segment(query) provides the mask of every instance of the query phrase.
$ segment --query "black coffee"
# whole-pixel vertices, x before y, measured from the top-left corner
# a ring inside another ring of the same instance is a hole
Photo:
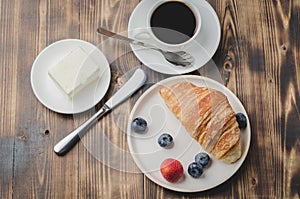
[[[155,9],[151,17],[150,22],[151,27],[154,34],[158,39],[166,43],[171,44],[179,44],[184,42],[190,39],[194,35],[196,28],[196,20],[195,16],[193,12],[187,5],[182,2],[176,1],[171,1],[162,4]]]

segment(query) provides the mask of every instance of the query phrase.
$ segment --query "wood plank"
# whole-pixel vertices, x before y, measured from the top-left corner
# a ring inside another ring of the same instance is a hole
[[[142,186],[142,174],[135,174],[138,170],[135,165],[128,150],[126,139],[126,128],[127,122],[126,117],[118,117],[121,115],[128,117],[131,105],[128,100],[99,121],[82,140],[80,144],[80,159],[84,159],[79,164],[79,195],[83,198],[143,198]],[[89,41],[99,47],[107,57],[111,68],[111,86],[105,97],[97,108],[99,108],[124,82],[122,77],[125,73],[141,64],[134,56],[131,51],[129,46],[97,34],[96,30],[98,26],[104,26],[112,31],[123,32],[127,30],[127,22],[134,4],[134,1],[102,1],[96,2],[86,1],[81,1],[80,10],[80,21],[81,25],[80,30],[81,39]],[[75,119],[80,123],[91,116],[82,114]]]
[[[51,141],[47,147],[46,147],[51,158],[49,158],[52,165],[49,170],[49,174],[51,175],[51,186],[49,186],[49,195],[53,198],[57,198],[61,197],[66,198],[78,198],[78,161],[79,163],[78,154],[78,146],[75,146],[73,150],[65,157],[58,157],[53,152],[53,146],[75,128],[75,126],[72,115],[64,115],[53,113],[51,110],[50,113],[55,115],[49,115],[46,119],[49,123],[50,136],[53,136]],[[51,43],[62,39],[75,38],[79,38],[79,0],[71,0],[69,1],[55,1],[49,2],[47,6],[48,10],[48,22],[47,26],[48,36],[48,42]]]
[[[300,159],[300,155],[295,152],[300,150],[300,116],[299,112],[300,92],[300,84],[299,73],[300,65],[299,60],[300,40],[298,31],[299,29],[299,20],[300,2],[298,1],[284,2],[274,2],[267,6],[274,12],[275,26],[275,45],[277,54],[278,68],[275,73],[272,71],[273,67],[268,68],[270,79],[269,84],[275,90],[270,96],[276,96],[270,108],[276,111],[277,118],[269,117],[273,119],[273,123],[276,129],[276,137],[280,137],[281,148],[274,154],[278,157],[278,161],[275,165],[276,172],[281,173],[280,177],[280,181],[276,183],[276,189],[278,190],[282,189],[280,194],[281,194],[283,198],[300,198],[300,174],[299,176],[300,166],[298,163]]]
[[[265,65],[265,60],[263,56],[263,51],[266,50],[263,46],[264,42],[262,35],[264,26],[262,16],[266,11],[262,5],[258,2],[251,1],[241,3],[236,1],[228,1],[226,7],[226,15],[224,18],[223,30],[225,35],[222,49],[227,49],[224,65],[227,86],[240,98],[249,114],[250,120],[253,125],[252,130],[252,143],[248,157],[245,162],[243,172],[239,172],[240,176],[236,182],[232,181],[231,188],[231,192],[236,194],[235,197],[246,197],[242,194],[247,192],[247,197],[251,198],[264,197],[274,197],[277,195],[268,183],[272,183],[273,174],[270,170],[269,159],[265,157],[271,158],[269,144],[266,144],[266,138],[263,140],[259,137],[266,133],[266,128],[264,123],[267,120],[262,120],[263,115],[255,116],[255,114],[263,114],[262,110],[267,113],[265,108],[267,100],[266,82],[264,78],[266,74],[263,69]],[[258,175],[255,169],[255,163],[257,167],[267,171]],[[253,74],[247,77],[246,74]],[[251,10],[251,13],[247,10]]]
[[[18,44],[18,50],[15,57],[17,64],[18,71],[17,78],[17,104],[16,108],[18,111],[14,133],[20,138],[15,140],[14,159],[15,164],[13,169],[14,173],[13,186],[13,196],[17,198],[58,198],[63,196],[65,198],[76,198],[78,193],[77,181],[78,169],[78,153],[76,153],[76,149],[64,159],[57,157],[53,152],[53,147],[55,143],[69,132],[73,127],[72,117],[59,115],[44,107],[35,97],[31,91],[30,80],[30,71],[33,61],[41,50],[51,43],[60,39],[78,37],[78,15],[79,17],[78,1],[38,1],[33,0],[26,2],[18,1],[19,5],[18,12],[18,31],[15,31],[19,38],[13,42]]]
[[[18,38],[18,34],[11,34],[18,31],[18,14],[14,14],[14,8],[18,9],[19,3],[18,1],[0,1],[0,29],[2,30],[0,36],[0,63],[1,67],[0,74],[0,118],[0,185],[0,198],[13,198],[13,180],[14,174],[13,169],[14,163],[14,152],[15,134],[14,129],[16,124],[15,117],[17,113],[16,110],[16,103],[17,71],[17,60],[15,56],[18,50],[18,46],[15,42]]]
[[[281,108],[281,104],[278,98],[280,91],[277,85],[289,83],[289,81],[277,81],[282,77],[292,77],[297,73],[281,75],[279,70],[273,70],[279,68],[287,69],[284,64],[280,66],[280,61],[277,57],[281,57],[280,42],[273,39],[282,37],[282,27],[274,23],[275,20],[280,24],[286,24],[289,19],[281,15],[276,9],[280,9],[281,6],[276,7],[270,2],[265,3],[252,1],[242,2],[228,1],[226,9],[228,9],[227,30],[223,32],[226,36],[222,41],[229,41],[229,43],[222,43],[222,49],[228,49],[225,59],[224,66],[228,87],[232,89],[243,102],[249,114],[252,125],[252,143],[248,157],[245,163],[247,170],[245,174],[246,178],[242,176],[242,180],[238,184],[237,190],[232,193],[249,193],[248,197],[252,198],[263,197],[276,197],[283,198],[287,197],[286,193],[291,193],[287,190],[283,189],[284,179],[284,168],[287,168],[283,165],[285,142],[284,144],[285,136],[280,128],[282,115],[278,112]],[[259,168],[266,171],[258,174],[255,168]],[[294,165],[296,159],[294,155],[290,164]],[[294,113],[295,122],[299,122],[299,118]],[[295,64],[288,61],[291,67],[298,67]],[[292,30],[296,27],[288,27],[287,32]],[[298,89],[299,87],[299,81],[294,83]],[[279,17],[288,20],[280,22]],[[295,197],[297,193],[295,190],[293,195],[288,197]],[[294,172],[300,167],[294,166]],[[295,144],[295,151],[300,146]],[[293,184],[294,188],[300,186]],[[292,133],[293,139],[296,133]],[[285,36],[290,38],[289,33]],[[290,9],[297,10],[291,6]],[[273,174],[276,173],[275,180]],[[297,24],[290,24],[294,26]]]

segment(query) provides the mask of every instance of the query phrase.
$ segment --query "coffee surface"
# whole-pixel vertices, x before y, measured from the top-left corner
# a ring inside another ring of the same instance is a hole
[[[150,22],[151,28],[155,36],[160,40],[166,43],[171,44],[179,44],[184,42],[190,39],[194,35],[196,28],[196,19],[194,14],[192,10],[187,5],[182,2],[176,1],[171,1],[162,4],[155,9],[151,17]]]

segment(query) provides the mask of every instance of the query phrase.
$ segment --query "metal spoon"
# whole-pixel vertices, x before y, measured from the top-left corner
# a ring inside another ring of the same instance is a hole
[[[175,51],[177,52],[166,51],[155,47],[149,44],[132,39],[118,34],[105,29],[101,27],[100,26],[97,30],[98,33],[104,35],[111,37],[112,37],[115,39],[121,40],[131,44],[142,46],[147,48],[155,50],[160,52],[168,62],[174,65],[186,67],[186,66],[190,66],[193,65],[194,61],[194,60],[193,56],[188,53],[184,51]]]

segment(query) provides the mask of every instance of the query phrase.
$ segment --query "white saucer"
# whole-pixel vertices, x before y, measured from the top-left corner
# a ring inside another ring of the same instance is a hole
[[[250,146],[251,134],[251,128],[247,113],[238,98],[227,88],[221,84],[211,79],[205,77],[192,75],[181,75],[162,80],[147,90],[138,100],[132,110],[128,121],[127,132],[127,137],[129,149],[134,160],[141,171],[151,180],[161,186],[175,191],[186,192],[197,192],[207,190],[216,187],[227,180],[236,173],[243,163],[247,155]],[[242,152],[241,158],[232,164],[228,164],[210,155],[211,163],[208,168],[205,168],[203,173],[200,178],[195,179],[190,176],[187,171],[188,165],[193,162],[196,154],[204,150],[189,134],[181,124],[174,114],[169,110],[159,93],[159,89],[163,86],[166,86],[176,82],[181,82],[186,81],[191,82],[198,86],[211,88],[222,92],[228,99],[235,113],[243,113],[247,119],[247,127],[241,130],[240,137]],[[160,171],[160,164],[167,158],[173,158],[178,160],[182,163],[184,170],[184,178],[180,181],[176,183],[170,183],[164,179]],[[137,117],[143,117],[147,122],[147,131],[144,133],[137,133],[131,130],[131,121]],[[167,149],[160,147],[157,142],[158,137],[165,132],[169,133],[173,138],[173,146]]]
[[[67,39],[65,40],[58,41],[50,45],[41,52],[34,61],[31,71],[31,84],[34,94],[43,105],[56,112],[67,114],[73,114],[85,111],[96,105],[104,96],[109,87],[111,75],[108,61],[104,55],[97,47],[90,43],[85,41],[74,39]],[[73,99],[69,99],[55,84],[48,75],[48,69],[55,64],[74,49],[73,48],[80,47],[84,49],[101,68],[102,73],[99,80],[94,82],[75,95]]]
[[[176,75],[191,72],[198,69],[207,63],[212,57],[216,51],[218,47],[220,41],[221,33],[219,20],[217,15],[214,10],[209,3],[204,0],[186,0],[196,6],[199,10],[201,17],[202,22],[200,32],[196,38],[194,43],[189,47],[182,49],[193,55],[195,59],[195,62],[194,66],[188,67],[175,66],[166,61],[162,55],[158,52],[140,47],[131,45],[133,51],[136,56],[143,64],[156,71],[161,73],[168,74],[172,74]],[[136,29],[142,28],[146,26],[147,14],[148,10],[154,5],[157,0],[142,0],[137,6],[130,17],[128,27],[128,35],[130,38],[134,38],[133,32]],[[150,43],[155,44],[154,40]]]

